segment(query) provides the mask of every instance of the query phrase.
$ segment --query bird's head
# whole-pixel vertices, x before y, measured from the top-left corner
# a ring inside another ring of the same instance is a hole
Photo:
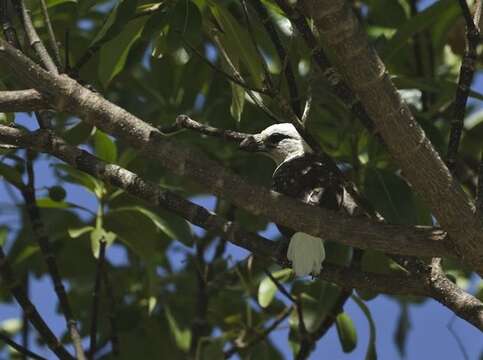
[[[309,146],[302,138],[293,125],[289,123],[283,123],[270,126],[262,131],[261,133],[252,135],[244,139],[240,144],[240,148],[246,151],[263,153],[271,157],[277,164],[277,165],[289,159],[312,152]]]

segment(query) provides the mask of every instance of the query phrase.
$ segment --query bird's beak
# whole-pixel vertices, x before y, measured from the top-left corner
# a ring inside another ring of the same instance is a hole
[[[261,135],[257,134],[255,135],[249,136],[244,139],[239,145],[239,148],[245,151],[251,152],[255,152],[262,151],[266,150]]]

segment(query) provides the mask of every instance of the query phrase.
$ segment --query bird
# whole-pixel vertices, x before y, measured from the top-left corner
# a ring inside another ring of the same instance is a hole
[[[307,204],[337,211],[343,208],[349,213],[353,213],[355,209],[355,203],[345,191],[342,181],[335,170],[334,165],[322,156],[315,153],[291,123],[280,123],[269,126],[259,133],[247,136],[239,145],[241,150],[260,153],[267,155],[275,162],[276,167],[272,176],[272,190],[297,199]],[[278,228],[282,234],[290,240],[287,252],[287,259],[292,262],[292,268],[297,276],[318,275],[322,268],[322,263],[325,258],[324,240],[302,232],[298,232],[277,224]]]

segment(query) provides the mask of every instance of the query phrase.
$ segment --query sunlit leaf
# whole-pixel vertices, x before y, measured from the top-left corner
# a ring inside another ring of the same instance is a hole
[[[351,319],[347,313],[343,312],[338,314],[336,318],[336,327],[338,335],[342,348],[345,353],[348,353],[353,351],[357,345],[357,335],[355,327]]]
[[[261,307],[268,307],[274,298],[277,291],[276,284],[267,276],[261,281],[258,290],[258,301]],[[283,269],[272,273],[272,276],[281,283],[287,280],[292,274],[292,269]]]
[[[117,148],[116,144],[110,137],[100,130],[96,130],[94,137],[95,151],[96,155],[103,160],[109,163],[115,163],[117,160]]]

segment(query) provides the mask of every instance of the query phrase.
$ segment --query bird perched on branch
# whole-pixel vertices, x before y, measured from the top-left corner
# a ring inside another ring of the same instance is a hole
[[[292,124],[288,123],[271,125],[260,133],[248,137],[240,143],[240,148],[247,151],[264,153],[273,159],[277,165],[272,177],[272,189],[286,195],[300,200],[308,204],[338,211],[346,200],[353,206],[353,202],[344,191],[343,185],[328,161],[315,154],[310,147],[303,139]],[[320,273],[322,263],[325,258],[325,251],[322,239],[277,225],[281,233],[290,239],[287,253],[287,257],[291,262],[296,275],[302,276],[311,274],[316,275]],[[353,208],[347,210],[352,213]]]

